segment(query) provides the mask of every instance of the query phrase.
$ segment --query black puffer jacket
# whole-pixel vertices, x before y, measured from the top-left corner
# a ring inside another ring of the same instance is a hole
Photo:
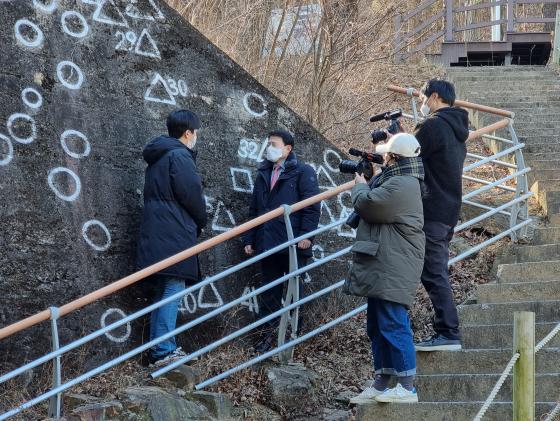
[[[144,149],[143,156],[148,165],[146,170],[144,192],[144,208],[137,253],[137,264],[139,268],[144,268],[195,245],[200,232],[207,222],[206,207],[200,178],[196,166],[194,153],[178,140],[167,136],[161,136],[148,143]],[[192,284],[199,280],[198,262],[196,257],[191,257],[158,273],[183,279]]]
[[[469,135],[468,124],[468,112],[462,108],[454,107],[445,107],[433,113],[416,127],[415,134],[421,146],[420,158],[422,157],[425,173],[425,184],[427,188],[427,194],[423,199],[424,220],[441,222],[452,227],[457,224],[462,200],[462,178],[463,166],[466,155],[466,141]]]

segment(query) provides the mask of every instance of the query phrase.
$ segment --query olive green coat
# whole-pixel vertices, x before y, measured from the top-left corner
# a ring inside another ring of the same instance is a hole
[[[408,307],[412,305],[423,268],[425,245],[425,239],[423,231],[423,210],[419,180],[415,177],[407,175],[398,175],[390,178],[377,188],[371,189],[367,184],[358,184],[352,188],[352,200],[354,208],[361,218],[357,229],[356,242],[352,248],[353,262],[344,288],[346,293],[359,296],[386,300],[402,304]]]

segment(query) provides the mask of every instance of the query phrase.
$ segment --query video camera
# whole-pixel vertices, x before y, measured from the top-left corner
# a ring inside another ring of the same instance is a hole
[[[370,153],[356,149],[350,148],[348,152],[353,156],[360,157],[361,161],[346,160],[342,160],[339,165],[339,169],[341,173],[350,174],[358,173],[359,174],[363,174],[366,179],[369,179],[373,177],[373,168],[372,163],[382,164],[384,160],[382,156],[378,154]]]
[[[375,122],[383,120],[389,121],[391,122],[389,126],[386,130],[391,134],[395,134],[403,131],[398,119],[402,116],[402,109],[394,109],[389,111],[375,115],[370,118],[370,122]],[[380,129],[376,129],[371,132],[372,142],[374,145],[378,143],[387,139],[387,134],[384,130]]]

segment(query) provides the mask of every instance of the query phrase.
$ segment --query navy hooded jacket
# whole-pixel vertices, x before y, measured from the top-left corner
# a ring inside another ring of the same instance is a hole
[[[258,170],[248,216],[252,219],[286,204],[290,205],[313,196],[319,193],[317,177],[313,168],[306,164],[298,162],[293,151],[285,161],[285,168],[271,192],[270,187],[273,163],[267,160],[262,163]],[[246,233],[244,240],[245,245],[252,245],[257,253],[261,253],[287,241],[286,227],[283,215],[262,225]],[[320,217],[320,202],[292,214],[290,218],[295,238],[299,236],[317,229]],[[305,250],[297,249],[300,256],[311,257],[312,253],[311,247]],[[288,253],[287,247],[280,253]]]
[[[196,244],[198,236],[207,223],[206,206],[200,177],[196,167],[194,153],[177,139],[166,136],[161,136],[147,143],[144,149],[143,156],[148,165],[145,176],[143,215],[137,253],[137,264],[139,268],[144,268],[191,247]],[[184,279],[189,283],[196,283],[200,277],[197,257],[194,256],[161,271],[157,274]]]

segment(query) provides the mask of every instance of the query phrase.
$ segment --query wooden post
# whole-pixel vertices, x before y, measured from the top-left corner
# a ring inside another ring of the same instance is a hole
[[[514,367],[513,374],[513,421],[533,421],[535,416],[535,313],[531,312],[514,312],[514,340],[513,351],[521,354]]]
[[[445,36],[444,40],[447,42],[452,42],[454,38],[453,37],[453,0],[444,0],[445,14]]]
[[[554,64],[559,65],[560,63],[560,10],[556,10],[556,19],[554,33],[554,39],[552,40],[553,44],[553,49],[552,60]]]
[[[507,0],[507,23],[506,32],[509,33],[514,31],[514,22],[515,4],[515,0]]]

